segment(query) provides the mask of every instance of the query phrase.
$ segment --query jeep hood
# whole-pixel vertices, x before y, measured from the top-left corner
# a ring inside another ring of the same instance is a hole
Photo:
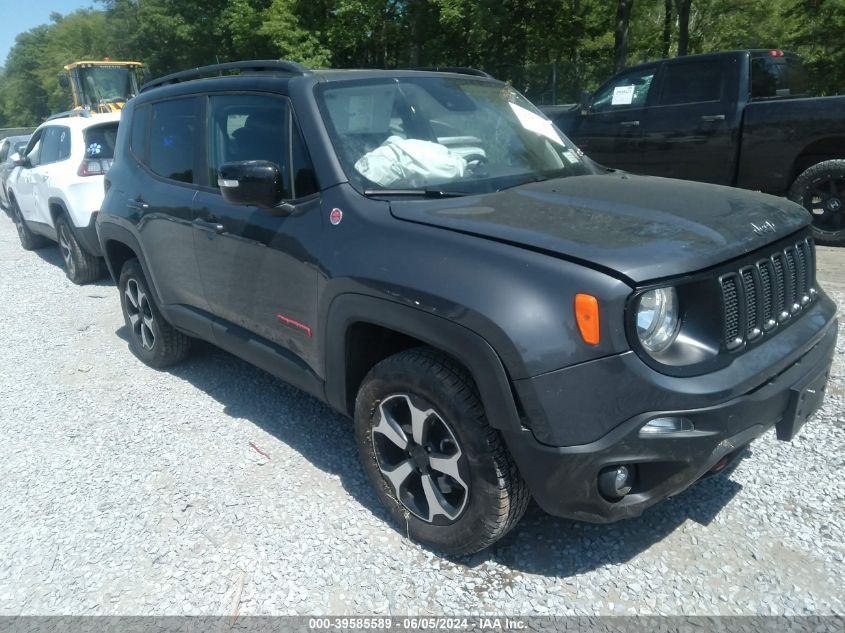
[[[616,173],[607,175],[577,176],[529,184],[494,193],[438,200],[391,200],[391,213],[398,219],[444,228],[554,254],[573,261],[586,263],[637,283],[700,270],[743,255],[790,234],[810,223],[808,214],[797,205],[768,195],[719,186],[683,181]]]

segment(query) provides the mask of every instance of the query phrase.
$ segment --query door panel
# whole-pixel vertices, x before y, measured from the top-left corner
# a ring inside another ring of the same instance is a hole
[[[137,116],[133,118],[132,127],[149,125],[147,147],[136,148],[147,168],[139,171],[138,178],[133,181],[134,191],[128,191],[126,204],[142,238],[148,267],[163,302],[168,305],[186,305],[208,311],[194,248],[194,198],[197,193],[196,179],[201,163],[196,139],[201,137],[201,101],[197,96],[158,102],[151,105],[149,116]]]
[[[576,121],[572,135],[574,141],[594,160],[606,166],[637,172],[640,165],[642,152],[641,141],[649,111],[648,106],[651,100],[652,86],[657,66],[632,70],[617,76],[597,91],[588,112]]]
[[[21,212],[25,218],[35,220],[34,204],[35,206],[34,195],[35,176],[32,171],[37,167],[41,148],[41,142],[44,130],[42,129],[36,132],[31,139],[23,155],[30,160],[31,167],[22,167],[18,175],[15,190],[16,199]]]
[[[317,195],[295,201],[295,211],[287,216],[273,210],[228,204],[218,191],[204,190],[199,192],[195,201],[194,239],[204,288],[210,311],[223,320],[289,350],[312,367],[316,366],[316,346],[314,342],[319,267],[317,258],[322,226]],[[296,159],[291,170],[290,131],[293,125],[287,100],[276,96],[262,95],[224,95],[209,96],[207,122],[208,152],[208,183],[217,184],[217,168],[223,163],[244,160],[269,160],[279,165],[284,181],[284,198],[296,197],[292,175],[301,172]]]
[[[706,60],[666,64],[662,73],[660,95],[645,126],[643,134],[643,173],[659,176],[695,180],[719,184],[732,184],[737,150],[734,133],[739,127],[739,112],[731,86],[739,84],[729,60]]]

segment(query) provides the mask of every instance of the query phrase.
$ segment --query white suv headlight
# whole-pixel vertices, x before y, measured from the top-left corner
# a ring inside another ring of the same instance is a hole
[[[677,335],[679,322],[677,291],[670,287],[651,290],[640,296],[637,306],[636,321],[638,337],[642,345],[649,353],[654,354],[662,352],[673,342]]]

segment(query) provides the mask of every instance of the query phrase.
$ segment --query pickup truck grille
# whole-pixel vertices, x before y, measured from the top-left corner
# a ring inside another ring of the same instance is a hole
[[[755,263],[743,267],[737,271],[724,274],[719,278],[723,308],[723,342],[728,350],[734,350],[761,337],[792,318],[813,302],[817,293],[815,287],[815,248],[812,239],[807,238],[759,258]]]

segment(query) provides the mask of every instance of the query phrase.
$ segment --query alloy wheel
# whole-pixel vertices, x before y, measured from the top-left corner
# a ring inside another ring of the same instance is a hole
[[[813,184],[803,196],[802,204],[812,215],[813,224],[817,229],[827,232],[837,232],[845,229],[845,178],[830,177]]]
[[[69,230],[64,224],[60,224],[59,229],[59,246],[67,271],[72,278],[76,272],[76,268],[72,253],[71,240],[71,236],[68,234]]]
[[[26,239],[26,236],[24,222],[19,209],[16,206],[14,216],[14,223],[20,239],[23,243]]]
[[[466,506],[469,495],[466,473],[468,469],[467,460],[454,433],[446,421],[432,408],[418,405],[407,394],[395,394],[381,400],[377,410],[378,422],[372,427],[372,442],[379,469],[390,485],[396,498],[408,511],[424,521],[440,525],[455,522]]]
[[[154,319],[149,298],[135,279],[129,279],[124,292],[126,300],[126,312],[134,334],[143,349],[152,350],[155,344]]]

